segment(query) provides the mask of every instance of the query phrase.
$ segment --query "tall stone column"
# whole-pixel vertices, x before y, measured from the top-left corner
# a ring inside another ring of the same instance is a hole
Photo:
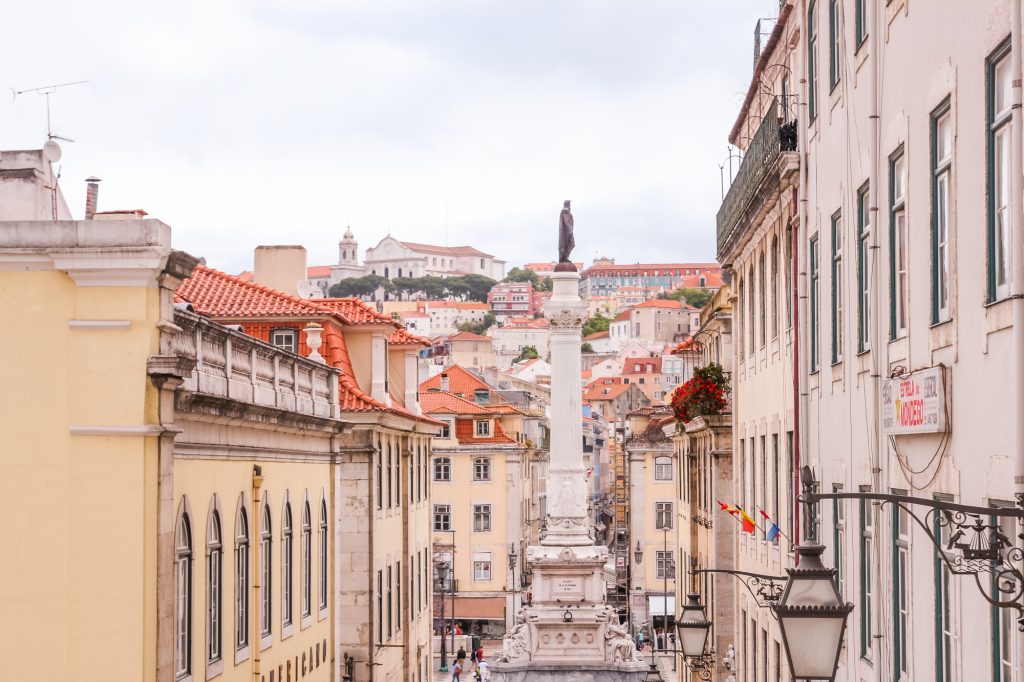
[[[582,324],[586,315],[586,305],[579,296],[579,273],[575,271],[557,271],[552,274],[553,295],[545,305],[544,311],[550,325],[552,431],[548,480],[548,533],[540,544],[550,546],[576,546],[593,544],[588,532],[587,497],[582,447],[581,339]]]

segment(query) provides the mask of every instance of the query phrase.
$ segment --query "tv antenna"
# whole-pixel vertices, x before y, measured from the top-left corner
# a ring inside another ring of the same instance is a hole
[[[12,96],[12,101],[19,95],[30,93],[35,93],[46,97],[47,124],[47,136],[49,140],[57,139],[70,142],[74,142],[74,140],[56,135],[53,131],[51,126],[50,105],[50,95],[55,93],[58,88],[71,86],[88,83],[90,81],[84,80],[83,81],[71,82],[49,85],[30,89],[18,90],[11,88]]]

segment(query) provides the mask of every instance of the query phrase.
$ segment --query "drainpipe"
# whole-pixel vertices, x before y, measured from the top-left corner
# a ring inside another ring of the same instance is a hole
[[[261,586],[261,571],[258,562],[258,553],[257,548],[260,544],[261,502],[261,489],[264,479],[261,465],[254,465],[252,475],[252,513],[250,517],[250,525],[252,530],[250,534],[249,553],[250,574],[253,578],[251,584],[250,613],[252,613],[252,632],[250,640],[253,682],[261,682],[259,613],[261,609],[259,598]]]

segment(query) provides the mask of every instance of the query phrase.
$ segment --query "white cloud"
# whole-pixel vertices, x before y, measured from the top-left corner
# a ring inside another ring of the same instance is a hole
[[[603,254],[630,260],[704,260],[714,256],[714,216],[720,200],[718,164],[726,155],[726,137],[749,81],[753,21],[777,8],[775,0],[670,1],[526,0],[517,3],[479,0],[193,0],[158,6],[135,2],[95,0],[91,3],[24,3],[6,10],[8,53],[21,56],[8,71],[17,89],[88,77],[90,84],[61,90],[51,97],[55,130],[79,142],[65,143],[62,182],[74,212],[81,212],[85,176],[102,176],[101,208],[143,208],[174,226],[176,244],[231,272],[249,267],[253,246],[263,243],[303,243],[315,263],[332,262],[344,226],[351,225],[365,248],[390,232],[423,241],[444,241],[446,206],[448,243],[471,243],[515,263],[551,257],[558,211],[564,198],[574,200],[580,258]],[[44,98],[25,95],[0,105],[4,148],[38,147],[45,135]]]

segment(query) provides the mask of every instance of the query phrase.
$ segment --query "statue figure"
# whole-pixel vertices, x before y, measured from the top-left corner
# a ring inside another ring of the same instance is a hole
[[[574,227],[574,220],[570,208],[570,201],[565,199],[563,209],[561,210],[559,222],[559,234],[558,257],[560,263],[571,263],[570,256],[571,252],[575,246],[573,231]]]
[[[516,618],[516,624],[511,631],[504,639],[504,648],[497,658],[497,662],[509,662],[517,660],[521,658],[528,658],[530,653],[530,632],[525,610],[521,610]]]
[[[625,628],[618,624],[609,621],[605,628],[605,660],[611,662],[629,662],[642,660],[637,654],[634,643]]]

